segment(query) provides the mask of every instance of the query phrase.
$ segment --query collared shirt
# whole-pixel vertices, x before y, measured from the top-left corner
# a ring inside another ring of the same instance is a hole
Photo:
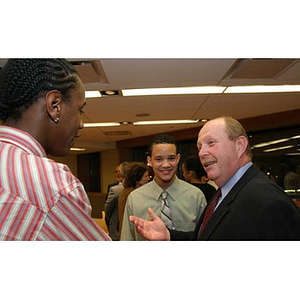
[[[26,132],[10,127],[1,125],[0,130],[0,240],[110,240],[106,233],[97,225],[91,217],[91,205],[83,186],[79,180],[74,176],[66,165],[58,163],[46,157],[46,153],[40,144]]]
[[[193,231],[200,216],[206,205],[206,200],[204,195],[201,190],[190,184],[176,177],[172,185],[166,190],[168,193],[168,203],[170,207],[172,222],[176,230],[183,231]],[[134,227],[129,220],[129,216],[132,215],[149,220],[149,218],[147,210],[150,206],[159,217],[161,214],[161,194],[163,190],[156,182],[154,177],[154,180],[131,192],[128,197],[125,207],[121,236],[121,240],[144,240],[136,231]]]
[[[242,167],[221,187],[221,198],[220,196],[217,206],[215,207],[215,211],[217,208],[230,191],[233,187],[240,179],[252,164],[252,162],[249,162]]]

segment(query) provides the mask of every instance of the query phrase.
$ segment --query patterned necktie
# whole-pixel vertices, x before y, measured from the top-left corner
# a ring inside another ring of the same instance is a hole
[[[205,227],[209,221],[213,214],[215,208],[221,195],[221,189],[219,188],[214,195],[205,213],[201,226],[198,238],[201,235]]]
[[[170,210],[169,205],[167,199],[167,195],[169,194],[165,191],[164,190],[161,194],[162,199],[161,214],[161,218],[162,220],[169,229],[172,229],[172,222]]]

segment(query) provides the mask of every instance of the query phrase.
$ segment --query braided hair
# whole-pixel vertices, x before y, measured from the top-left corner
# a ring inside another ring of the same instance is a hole
[[[22,113],[40,98],[46,95],[46,93],[52,90],[57,90],[62,94],[62,99],[66,101],[70,99],[70,92],[72,89],[77,87],[79,76],[73,66],[64,59],[10,59],[3,68],[0,73],[0,119],[5,121],[8,117],[17,120],[21,117]]]

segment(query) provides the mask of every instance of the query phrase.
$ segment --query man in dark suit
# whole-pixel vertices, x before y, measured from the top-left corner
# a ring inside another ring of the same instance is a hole
[[[245,130],[237,120],[229,117],[222,117],[207,122],[199,132],[197,145],[201,162],[207,172],[209,179],[213,180],[222,191],[215,207],[211,207],[213,199],[202,214],[194,232],[179,232],[166,229],[159,218],[149,209],[150,221],[130,216],[131,221],[142,235],[149,240],[243,240],[300,240],[300,210],[279,186],[262,173],[258,169],[251,161],[252,155],[248,139]],[[206,215],[209,210],[213,211],[211,217],[207,222]]]
[[[112,183],[108,184],[106,196],[104,200],[104,205],[106,204],[110,189],[110,188],[118,185],[122,185],[123,177],[120,171],[120,165],[117,165],[115,171],[115,175],[116,181]],[[105,217],[105,221],[108,229],[109,229],[109,219],[106,215]]]

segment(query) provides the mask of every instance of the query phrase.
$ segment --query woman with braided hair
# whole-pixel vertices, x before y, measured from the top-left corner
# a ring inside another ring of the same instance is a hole
[[[62,156],[68,153],[83,126],[83,122],[81,118],[82,110],[86,103],[84,86],[79,76],[73,66],[63,59],[10,59],[0,73],[0,118],[3,122],[0,128],[0,240],[110,240],[103,230],[91,219],[91,205],[83,186],[79,180],[73,175],[67,166],[48,159],[46,155]]]

